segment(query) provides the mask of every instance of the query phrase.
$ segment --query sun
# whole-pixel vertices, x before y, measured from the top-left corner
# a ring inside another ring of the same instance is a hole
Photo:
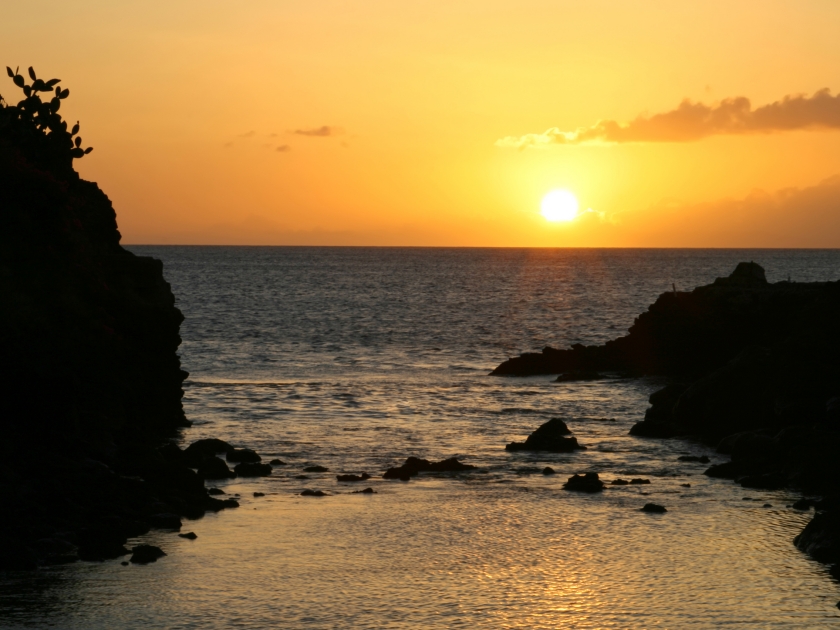
[[[560,189],[551,191],[544,196],[541,203],[541,213],[548,221],[557,222],[566,222],[575,219],[578,214],[579,206],[578,202],[574,194],[567,190]]]

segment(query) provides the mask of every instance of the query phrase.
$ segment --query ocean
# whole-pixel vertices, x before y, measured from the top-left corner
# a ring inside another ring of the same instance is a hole
[[[499,378],[487,374],[505,358],[544,347],[600,343],[625,334],[634,319],[665,290],[688,290],[729,274],[740,260],[760,262],[770,280],[819,281],[840,279],[840,250],[681,250],[220,247],[130,246],[135,254],[160,258],[183,315],[181,357],[186,371],[184,407],[194,426],[183,433],[183,446],[202,437],[218,437],[286,462],[266,478],[208,482],[239,498],[242,506],[183,524],[199,536],[193,542],[159,530],[136,540],[161,546],[169,555],[152,565],[123,567],[119,560],[42,568],[33,574],[0,574],[0,627],[77,628],[286,628],[303,629],[530,628],[820,628],[837,626],[840,589],[825,567],[800,553],[791,542],[812,515],[788,507],[798,496],[787,491],[749,490],[702,474],[706,465],[676,460],[682,454],[708,455],[713,463],[727,460],[700,443],[630,437],[627,430],[644,415],[649,394],[665,383],[655,378],[618,378],[589,382],[553,383],[553,377]],[[585,450],[569,454],[509,453],[503,448],[553,417],[563,418]],[[412,455],[435,460],[454,456],[479,468],[469,473],[421,476],[408,482],[382,480],[381,473]],[[609,487],[597,496],[568,492],[561,487],[569,475],[595,470],[605,479],[644,477],[650,485]],[[336,473],[371,473],[365,484],[337,483]],[[665,515],[639,512],[647,501],[667,506]],[[299,496],[307,488],[328,493],[323,497]],[[304,473],[312,465],[326,466],[328,473]]]

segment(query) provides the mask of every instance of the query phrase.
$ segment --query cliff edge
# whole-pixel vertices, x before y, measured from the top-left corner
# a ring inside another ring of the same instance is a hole
[[[7,70],[27,98],[12,106],[0,99],[0,385],[0,491],[5,505],[0,523],[0,568],[28,568],[41,564],[114,557],[127,553],[125,541],[156,526],[180,527],[180,516],[201,516],[205,510],[235,506],[208,496],[202,478],[183,463],[180,448],[166,441],[188,424],[181,405],[185,377],[177,353],[181,316],[159,260],[136,256],[122,248],[113,205],[97,184],[80,179],[72,163],[90,151],[81,148],[78,123],[71,130],[56,112],[70,91],[62,89],[57,80],[39,81],[30,67],[31,85],[19,73]]]

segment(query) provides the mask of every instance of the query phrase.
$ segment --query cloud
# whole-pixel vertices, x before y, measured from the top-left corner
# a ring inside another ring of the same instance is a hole
[[[307,129],[297,129],[291,132],[292,134],[312,137],[330,137],[342,134],[343,132],[342,128],[324,125],[320,127]]]
[[[589,127],[583,127],[573,131],[563,131],[555,127],[540,134],[533,133],[520,136],[509,136],[496,141],[496,146],[517,148],[542,147],[559,144],[650,142],[689,142],[715,135],[736,135],[779,132],[804,129],[840,129],[840,92],[833,97],[827,87],[811,95],[789,95],[778,101],[753,109],[749,99],[740,97],[726,99],[712,106],[685,100],[674,110],[647,116],[641,115],[625,124],[612,120],[602,120]]]
[[[292,148],[288,145],[281,145],[276,148],[277,153],[278,152],[289,152]]]
[[[255,135],[255,131],[249,131],[245,133],[239,135],[239,137],[244,138],[249,138],[254,136]]]

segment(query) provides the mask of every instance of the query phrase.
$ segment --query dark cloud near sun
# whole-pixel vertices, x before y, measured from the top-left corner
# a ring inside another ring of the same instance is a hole
[[[541,147],[558,144],[653,142],[689,142],[715,135],[737,135],[780,132],[805,129],[840,129],[840,93],[834,96],[825,88],[811,95],[789,95],[778,101],[753,109],[750,100],[745,97],[728,98],[715,105],[706,105],[685,100],[674,110],[647,116],[642,115],[627,123],[622,123],[612,120],[602,120],[589,127],[583,127],[573,131],[563,131],[558,128],[551,128],[540,134],[528,134],[521,136],[510,136],[497,140],[496,146],[518,148]]]
[[[291,132],[292,134],[312,137],[331,137],[343,134],[342,128],[324,125],[320,127],[304,129],[297,129]]]

